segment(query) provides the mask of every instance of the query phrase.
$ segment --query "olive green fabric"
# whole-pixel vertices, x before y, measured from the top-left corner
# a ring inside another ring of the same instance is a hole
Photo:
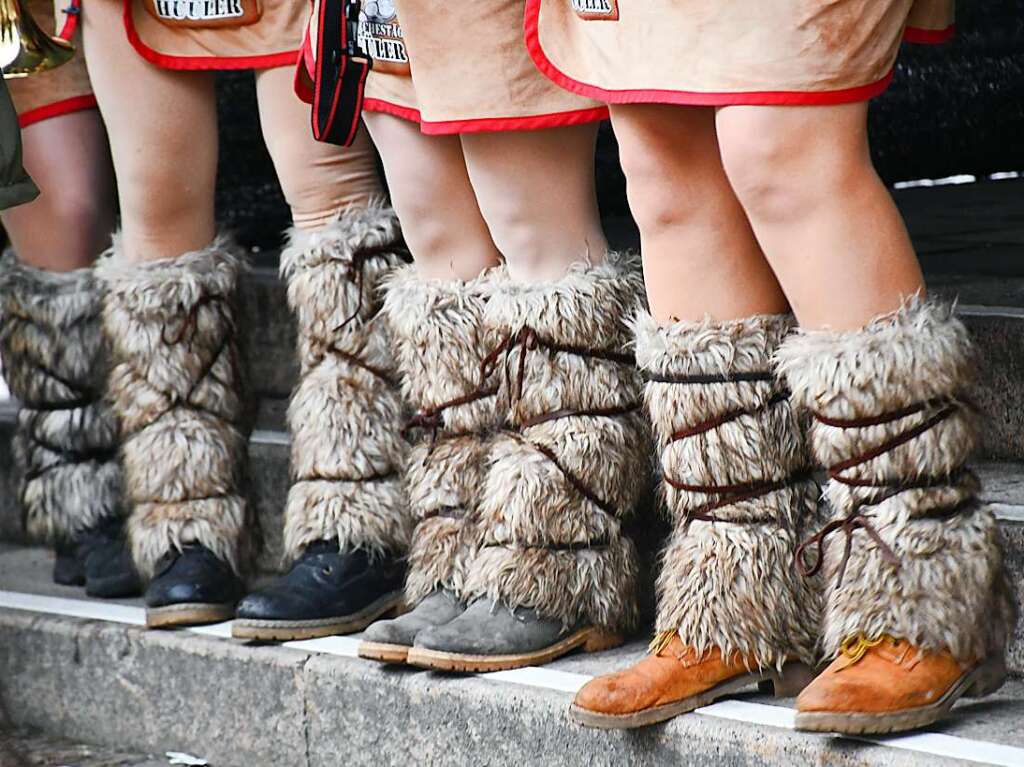
[[[39,194],[39,190],[23,168],[20,130],[17,116],[4,81],[0,77],[0,210],[26,203],[36,198]]]

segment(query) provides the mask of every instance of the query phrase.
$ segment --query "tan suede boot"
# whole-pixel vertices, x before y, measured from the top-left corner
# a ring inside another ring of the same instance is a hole
[[[899,311],[852,333],[808,332],[791,337],[777,355],[796,400],[813,414],[810,444],[831,477],[826,491],[835,519],[801,546],[800,563],[810,574],[822,569],[828,589],[823,628],[823,648],[833,663],[799,696],[797,728],[855,734],[893,732],[928,725],[941,717],[963,695],[985,694],[998,688],[1004,676],[1003,651],[1016,617],[1002,563],[999,529],[992,513],[977,500],[978,481],[963,467],[976,442],[976,417],[965,398],[974,365],[966,330],[947,307],[915,300]],[[845,539],[828,546],[833,534]]]
[[[605,728],[632,728],[659,722],[761,682],[773,684],[777,695],[793,695],[809,680],[819,613],[818,594],[792,567],[801,529],[815,512],[817,489],[808,472],[809,459],[799,423],[772,370],[772,356],[792,325],[786,316],[755,317],[733,322],[679,323],[661,328],[645,313],[635,322],[637,361],[647,377],[646,402],[659,448],[665,502],[674,525],[658,581],[657,634],[649,656],[628,670],[593,680],[578,693],[570,714],[582,724]]]

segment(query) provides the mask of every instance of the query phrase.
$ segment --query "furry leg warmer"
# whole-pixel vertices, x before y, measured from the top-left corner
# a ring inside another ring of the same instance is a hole
[[[311,232],[294,230],[281,259],[281,272],[288,285],[288,301],[297,319],[301,373],[287,412],[292,438],[291,468],[293,483],[289,491],[285,515],[285,556],[290,562],[314,541],[337,539],[342,551],[358,549],[401,556],[407,548],[412,525],[400,472],[407,448],[402,436],[403,416],[393,345],[382,309],[382,279],[402,262],[398,221],[391,209],[375,208],[347,212],[323,230]]]
[[[677,633],[684,645],[703,655],[718,647],[724,657],[755,658],[761,667],[781,667],[789,659],[813,664],[821,599],[793,565],[801,529],[815,513],[818,489],[809,474],[810,459],[799,422],[772,371],[772,356],[792,326],[785,316],[760,316],[729,322],[683,322],[660,328],[648,314],[640,313],[635,322],[637,363],[648,378],[644,397],[659,448],[663,495],[673,526],[657,584],[659,637],[667,640]]]
[[[823,566],[827,588],[823,644],[829,658],[837,654],[844,640],[861,635],[871,638],[887,633],[928,651],[948,650],[961,662],[973,662],[1001,651],[1016,618],[1003,568],[998,525],[989,510],[977,503],[978,481],[963,467],[976,442],[976,417],[964,399],[973,364],[967,331],[946,306],[915,300],[890,316],[877,319],[861,330],[842,333],[811,331],[791,336],[778,352],[779,370],[785,375],[796,401],[812,413],[811,443],[816,459],[830,471],[826,494],[836,520],[805,545],[805,567]],[[830,532],[844,539],[826,547],[825,536]]]
[[[206,248],[173,259],[135,263],[126,260],[116,240],[110,255],[100,260],[96,270],[108,289],[103,316],[115,362],[108,393],[120,422],[126,496],[132,507],[128,530],[134,561],[143,577],[152,577],[158,558],[193,541],[204,546],[239,572],[248,517],[242,487],[247,445],[236,338],[234,299],[242,262],[225,240],[218,239]]]
[[[413,605],[440,587],[463,599],[466,570],[475,550],[473,530],[485,477],[487,455],[492,434],[501,418],[497,403],[497,389],[481,382],[483,360],[496,339],[482,324],[488,294],[501,272],[489,273],[469,282],[421,280],[411,266],[397,272],[389,284],[385,308],[396,341],[406,400],[417,411],[411,423],[427,435],[412,448],[406,467],[406,485],[417,524],[413,537],[406,587],[406,602]]]
[[[117,458],[117,423],[103,399],[108,367],[101,318],[102,294],[91,270],[84,269],[66,273],[50,273],[20,264],[11,252],[0,258],[0,351],[3,356],[5,378],[21,405],[14,449],[20,476],[20,496],[28,534],[41,540],[66,541],[112,517],[121,516],[121,473]]]
[[[566,626],[587,625],[615,632],[631,629],[637,618],[637,556],[633,543],[622,533],[622,517],[633,510],[648,481],[647,432],[639,407],[640,386],[632,355],[626,353],[630,335],[624,320],[641,300],[643,287],[637,264],[630,258],[610,253],[604,265],[576,265],[559,281],[532,284],[504,283],[494,292],[485,310],[485,323],[504,339],[490,357],[499,367],[499,401],[507,404],[509,430],[495,438],[480,506],[482,544],[467,577],[466,592],[471,596],[484,596],[510,607],[533,607],[542,618],[561,620]]]

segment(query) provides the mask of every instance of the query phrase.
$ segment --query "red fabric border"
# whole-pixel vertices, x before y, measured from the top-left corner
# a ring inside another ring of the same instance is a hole
[[[799,105],[833,105],[868,100],[884,92],[892,82],[894,70],[876,82],[852,88],[829,91],[763,91],[741,92],[701,92],[649,89],[608,90],[576,80],[560,70],[547,57],[540,44],[538,27],[541,0],[527,0],[524,25],[524,34],[527,48],[535,64],[542,73],[562,88],[587,97],[613,104],[656,103],[695,106],[770,105],[794,106]]]
[[[943,29],[930,29],[911,27],[906,28],[904,34],[904,41],[913,44],[940,44],[949,42],[956,35],[956,28],[955,24]]]
[[[609,115],[607,107],[601,106],[586,109],[524,117],[481,118],[449,121],[421,121],[421,131],[428,135],[440,135],[482,132],[527,131],[584,124],[608,119]]]
[[[583,124],[608,119],[608,111],[606,107],[598,107],[575,111],[525,117],[512,117],[482,118],[447,121],[425,121],[418,110],[376,98],[366,98],[363,107],[364,111],[383,113],[420,124],[421,132],[427,135],[445,135],[480,132],[524,131]]]
[[[33,124],[55,117],[80,111],[97,108],[97,102],[94,95],[89,95],[78,96],[58,101],[35,108],[18,115],[19,126],[23,129]]]
[[[150,48],[142,41],[134,25],[131,8],[131,0],[124,0],[123,18],[128,39],[139,55],[151,63],[163,68],[177,70],[208,70],[267,69],[285,66],[294,66],[300,54],[298,50],[251,56],[224,57],[212,56],[175,56],[161,53]]]
[[[363,104],[363,110],[373,112],[388,114],[409,121],[418,123],[422,122],[421,114],[418,110],[375,98],[365,98]]]

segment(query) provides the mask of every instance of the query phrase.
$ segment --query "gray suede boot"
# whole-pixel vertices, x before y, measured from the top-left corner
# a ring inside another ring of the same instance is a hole
[[[495,342],[483,324],[484,304],[495,283],[503,279],[504,270],[496,270],[471,281],[427,281],[417,277],[414,266],[399,270],[389,285],[385,308],[397,348],[405,398],[417,411],[410,422],[410,432],[419,435],[406,464],[405,477],[410,504],[416,519],[404,597],[413,610],[399,618],[376,623],[368,629],[358,652],[362,657],[387,662],[404,662],[416,636],[423,630],[449,622],[464,610],[466,568],[476,550],[475,522],[485,478],[485,464],[493,433],[500,419],[496,385],[482,380],[482,367],[487,351]]]
[[[649,478],[647,430],[639,411],[641,386],[632,356],[625,352],[631,337],[624,318],[634,313],[643,289],[635,262],[609,253],[606,263],[596,266],[577,264],[561,280],[535,284],[503,283],[487,303],[484,323],[502,339],[489,357],[499,369],[499,394],[509,428],[494,439],[480,505],[480,547],[468,569],[464,592],[471,602],[467,611],[442,627],[420,631],[407,660],[412,665],[471,673],[546,663],[578,647],[592,652],[619,644],[637,619],[637,559],[634,545],[622,532],[622,518],[633,510]]]

